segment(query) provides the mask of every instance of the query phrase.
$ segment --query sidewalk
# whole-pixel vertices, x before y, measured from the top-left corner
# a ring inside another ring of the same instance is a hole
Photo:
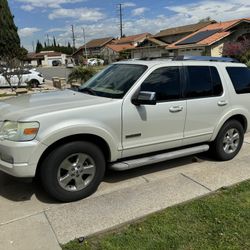
[[[224,186],[229,186],[245,180],[250,179],[250,135],[248,134],[241,152],[234,160],[227,162],[215,162],[208,159],[198,159],[194,156],[132,170],[123,173],[109,172],[97,192],[85,200],[69,204],[57,204],[48,198],[38,185],[17,181],[13,178],[0,173],[0,249],[31,250],[41,249],[52,250],[60,249],[59,244],[63,244],[76,238],[90,236],[117,227],[173,205],[208,194]]]

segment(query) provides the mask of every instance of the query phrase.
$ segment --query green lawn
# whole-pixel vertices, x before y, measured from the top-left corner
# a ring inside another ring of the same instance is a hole
[[[215,249],[236,249],[245,250],[250,249],[250,181],[248,181],[227,189],[223,189],[209,196],[170,208],[148,217],[143,221],[126,227],[114,233],[110,233],[102,236],[89,239],[81,244],[75,241],[69,243],[63,247],[63,250],[107,249],[112,250],[124,249],[128,250],[147,249],[151,250],[156,249],[200,249],[204,250]]]

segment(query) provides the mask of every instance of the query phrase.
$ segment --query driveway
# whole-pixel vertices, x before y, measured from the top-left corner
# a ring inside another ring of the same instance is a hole
[[[42,249],[50,250],[60,249],[59,244],[63,244],[76,238],[89,236],[106,231],[176,204],[208,194],[224,186],[229,186],[245,180],[250,179],[250,135],[247,134],[241,153],[233,160],[228,162],[216,162],[203,156],[197,157],[193,156],[149,166],[120,173],[108,171],[104,181],[95,194],[84,200],[69,204],[59,204],[49,198],[40,187],[38,183],[31,183],[27,180],[21,181],[0,172],[0,249],[31,250]]]

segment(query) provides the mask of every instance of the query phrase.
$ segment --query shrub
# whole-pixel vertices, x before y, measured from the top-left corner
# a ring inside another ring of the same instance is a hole
[[[92,67],[83,67],[79,66],[79,67],[74,68],[71,73],[70,73],[68,78],[68,82],[71,83],[75,81],[77,81],[83,83],[90,79],[92,77],[97,73],[96,69]]]

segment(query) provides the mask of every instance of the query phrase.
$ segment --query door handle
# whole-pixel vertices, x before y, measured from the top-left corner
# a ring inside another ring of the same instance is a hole
[[[228,103],[228,101],[224,100],[222,100],[218,102],[218,106],[226,106]]]
[[[181,111],[183,110],[183,106],[174,106],[170,107],[169,111],[172,113],[182,112]]]

